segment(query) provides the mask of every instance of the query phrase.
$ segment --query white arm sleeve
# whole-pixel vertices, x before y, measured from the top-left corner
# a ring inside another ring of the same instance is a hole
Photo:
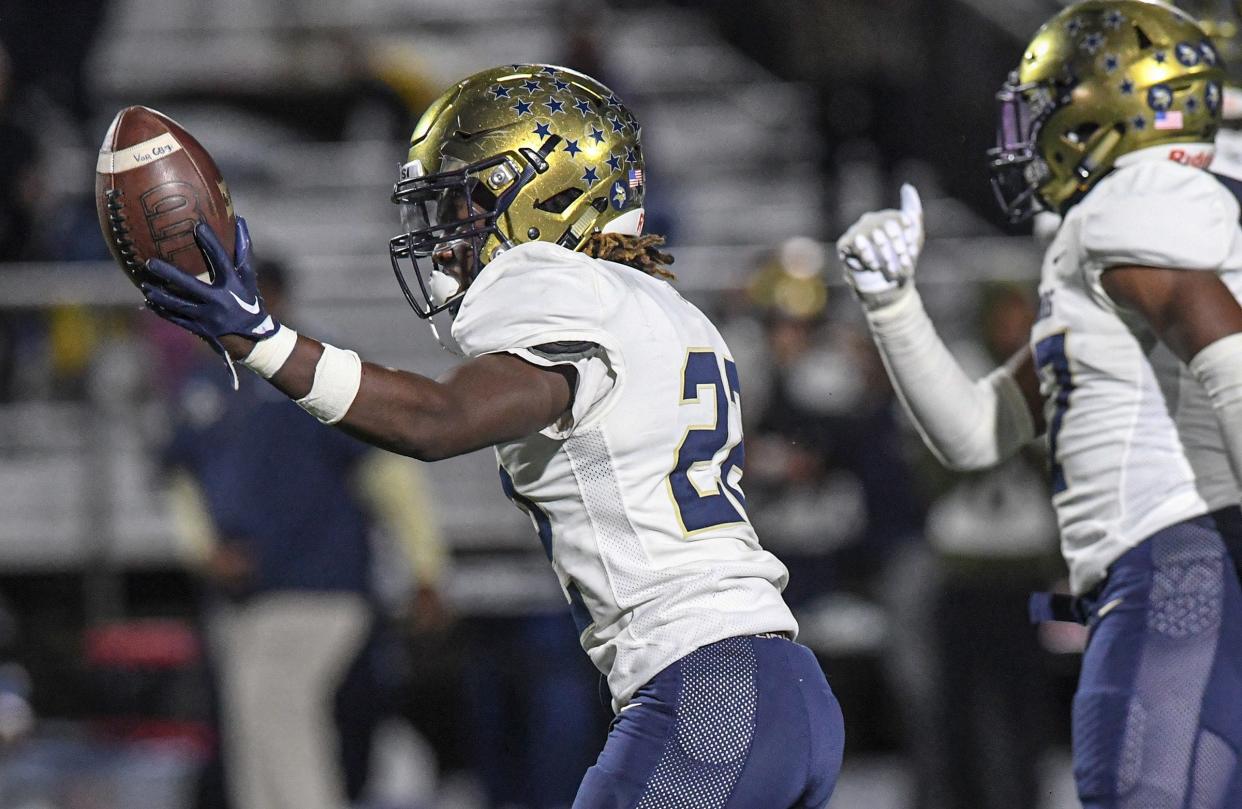
[[[944,465],[956,470],[982,469],[999,463],[1035,437],[1034,421],[1019,387],[1008,369],[1001,366],[982,379],[971,382],[937,334],[916,291],[912,289],[890,305],[867,313],[867,319],[894,388],[927,446]]]
[[[1234,333],[1211,343],[1192,358],[1189,368],[1207,392],[1213,405],[1225,444],[1231,466],[1237,479],[1242,482],[1242,333]]]

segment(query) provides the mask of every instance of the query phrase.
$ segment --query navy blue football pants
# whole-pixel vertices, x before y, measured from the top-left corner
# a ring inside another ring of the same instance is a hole
[[[1242,515],[1233,509],[1186,521],[1160,531],[1113,563],[1104,585],[1086,599],[1092,628],[1073,709],[1074,774],[1083,809],[1237,809],[1242,806],[1242,769],[1238,761],[1242,746],[1242,593],[1235,561],[1242,550]]]
[[[828,802],[840,770],[844,740],[843,714],[811,650],[781,637],[743,635],[701,647],[665,669],[637,692],[630,704],[616,717],[598,762],[587,771],[572,809],[820,809]]]

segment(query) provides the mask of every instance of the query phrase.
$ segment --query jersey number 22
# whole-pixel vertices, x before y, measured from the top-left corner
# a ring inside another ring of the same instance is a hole
[[[744,451],[740,429],[736,436],[730,436],[730,426],[740,408],[740,386],[736,364],[728,358],[724,358],[725,379],[721,378],[720,363],[715,352],[707,349],[691,349],[687,355],[682,385],[681,406],[694,405],[701,403],[703,387],[713,389],[714,418],[710,424],[693,425],[688,428],[676,454],[674,466],[668,477],[668,484],[680,520],[687,534],[717,526],[747,521],[744,515],[745,498],[735,478],[740,478],[744,463]]]

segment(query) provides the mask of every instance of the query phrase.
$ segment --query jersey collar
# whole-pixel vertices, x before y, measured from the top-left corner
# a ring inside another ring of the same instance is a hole
[[[1214,143],[1179,143],[1155,145],[1134,151],[1118,157],[1114,165],[1119,168],[1138,163],[1164,160],[1202,169],[1208,169],[1215,154]]]

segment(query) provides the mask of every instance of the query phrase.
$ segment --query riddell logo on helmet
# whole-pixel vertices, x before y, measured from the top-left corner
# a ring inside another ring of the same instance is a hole
[[[1169,160],[1188,166],[1203,169],[1208,168],[1212,162],[1214,155],[1211,151],[1198,151],[1188,152],[1184,149],[1180,148],[1173,148],[1168,155]]]

